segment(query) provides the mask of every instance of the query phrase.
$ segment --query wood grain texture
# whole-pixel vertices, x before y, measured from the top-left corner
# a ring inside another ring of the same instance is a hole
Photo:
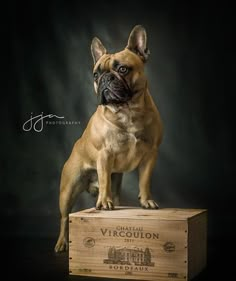
[[[197,242],[194,232],[201,226],[201,238],[206,231],[206,225],[200,222],[207,216],[205,210],[170,209],[154,210],[146,210],[139,208],[134,208],[120,207],[113,211],[99,211],[92,209],[70,214],[69,231],[69,274],[76,275],[104,277],[127,279],[150,280],[185,280],[201,271],[204,265],[206,252],[188,244]]]

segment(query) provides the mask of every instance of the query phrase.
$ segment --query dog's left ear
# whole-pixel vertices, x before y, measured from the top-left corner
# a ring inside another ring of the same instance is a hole
[[[94,37],[91,44],[91,51],[94,62],[94,64],[96,63],[101,56],[107,53],[107,50],[106,49],[101,42],[97,37]]]
[[[143,26],[139,25],[136,25],[133,29],[130,34],[126,48],[138,55],[143,61],[144,62],[146,62],[150,53],[149,49],[147,47],[147,38],[146,31]]]

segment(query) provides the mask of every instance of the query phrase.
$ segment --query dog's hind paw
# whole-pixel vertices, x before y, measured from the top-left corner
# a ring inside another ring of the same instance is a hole
[[[97,197],[99,193],[99,191],[98,187],[94,186],[89,186],[89,189],[88,187],[87,192],[91,194],[93,197]]]
[[[68,250],[68,241],[65,240],[67,239],[58,239],[57,243],[54,249],[56,253],[63,252]]]

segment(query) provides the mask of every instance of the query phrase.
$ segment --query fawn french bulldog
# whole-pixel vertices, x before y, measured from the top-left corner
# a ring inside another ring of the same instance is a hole
[[[119,205],[119,196],[123,173],[138,169],[139,175],[139,199],[142,207],[155,209],[159,206],[152,198],[150,190],[151,175],[157,158],[158,151],[162,138],[162,124],[159,112],[149,92],[147,78],[144,72],[144,67],[149,55],[149,51],[147,47],[147,37],[145,29],[138,24],[131,31],[126,48],[119,52],[110,55],[97,37],[92,40],[91,49],[94,65],[93,73],[95,91],[99,98],[100,103],[79,140],[75,144],[71,154],[64,166],[61,177],[59,206],[61,214],[61,225],[60,234],[55,249],[56,253],[68,249],[68,216],[78,195],[85,190],[98,195],[96,206],[97,209],[113,210],[114,205]]]

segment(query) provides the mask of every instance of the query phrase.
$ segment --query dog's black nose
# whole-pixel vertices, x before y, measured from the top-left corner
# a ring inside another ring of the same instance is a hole
[[[110,73],[107,78],[107,79],[109,82],[114,80],[115,78],[114,74]]]
[[[115,75],[112,73],[105,73],[102,78],[102,83],[110,83],[115,79]]]

